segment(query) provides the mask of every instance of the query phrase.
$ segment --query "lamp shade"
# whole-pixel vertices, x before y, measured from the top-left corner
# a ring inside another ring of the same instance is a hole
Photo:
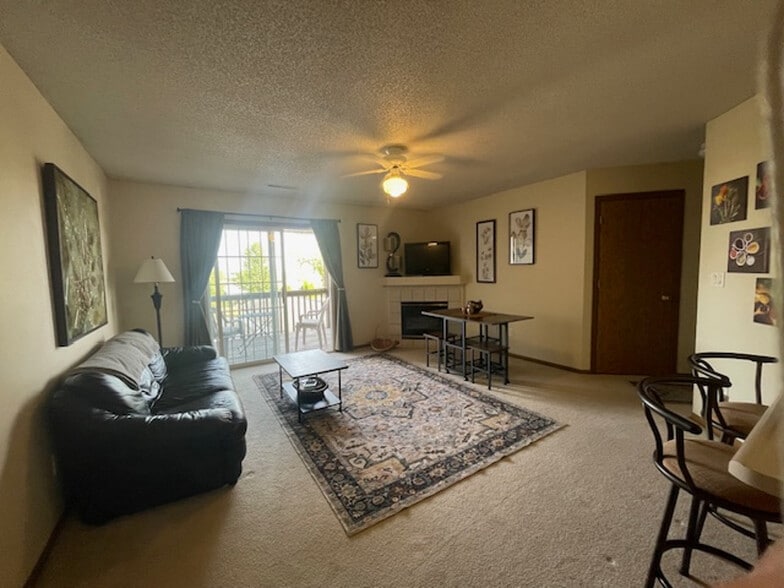
[[[405,193],[408,187],[408,182],[395,171],[397,170],[391,170],[386,176],[382,183],[382,187],[385,193],[394,198],[398,197]]]
[[[175,281],[169,270],[161,259],[153,257],[144,261],[138,271],[134,279],[134,283],[148,283],[171,282]]]

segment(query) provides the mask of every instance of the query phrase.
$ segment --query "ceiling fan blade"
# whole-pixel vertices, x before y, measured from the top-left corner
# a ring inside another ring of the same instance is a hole
[[[382,169],[362,171],[349,174],[346,174],[340,177],[352,177],[366,175],[385,173],[387,170],[382,168]]]
[[[409,169],[407,168],[403,170],[404,174],[409,176],[427,179],[434,180],[443,178],[442,174],[434,172],[416,169]]]
[[[445,157],[442,155],[433,155],[429,156],[426,156],[409,161],[406,162],[405,166],[408,168],[416,168],[444,161]]]

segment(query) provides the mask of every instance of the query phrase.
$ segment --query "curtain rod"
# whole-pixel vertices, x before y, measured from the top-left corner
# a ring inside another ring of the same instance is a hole
[[[189,211],[202,212],[218,212],[230,216],[235,216],[272,219],[281,219],[299,221],[324,220],[337,222],[340,223],[340,219],[331,219],[309,218],[294,217],[278,215],[247,213],[242,213],[219,211],[209,211],[200,209],[182,208],[178,207],[177,212]]]

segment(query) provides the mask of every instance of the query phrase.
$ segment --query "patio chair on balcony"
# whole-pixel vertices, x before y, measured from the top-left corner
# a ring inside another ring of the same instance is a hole
[[[295,327],[295,351],[299,346],[299,335],[302,331],[302,343],[304,348],[306,345],[306,335],[307,329],[312,329],[317,332],[319,340],[319,348],[323,348],[326,339],[325,316],[329,306],[330,298],[326,297],[320,308],[308,311],[300,315]]]

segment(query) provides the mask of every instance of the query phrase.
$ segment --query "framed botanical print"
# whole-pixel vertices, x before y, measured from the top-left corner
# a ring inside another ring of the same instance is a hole
[[[357,238],[358,268],[378,268],[379,261],[378,244],[378,226],[374,224],[367,224],[357,223]]]
[[[46,163],[43,168],[43,185],[48,249],[57,342],[58,346],[67,346],[85,335],[106,324],[108,320],[106,302],[100,228],[97,202],[80,186],[54,164]]]
[[[534,240],[535,232],[535,209],[528,209],[509,213],[509,263],[512,265],[521,265],[534,264],[535,260]]]
[[[492,283],[496,282],[496,261],[495,256],[496,234],[496,220],[484,220],[476,223],[476,281],[482,283]]]
[[[712,225],[728,223],[747,219],[748,175],[725,182],[713,186],[711,190],[711,200],[710,223]]]
[[[755,200],[755,209],[769,208],[771,205],[772,183],[770,164],[766,161],[758,163],[756,173]]]
[[[727,271],[738,273],[769,273],[770,251],[770,226],[729,232],[729,237],[727,261]]]

